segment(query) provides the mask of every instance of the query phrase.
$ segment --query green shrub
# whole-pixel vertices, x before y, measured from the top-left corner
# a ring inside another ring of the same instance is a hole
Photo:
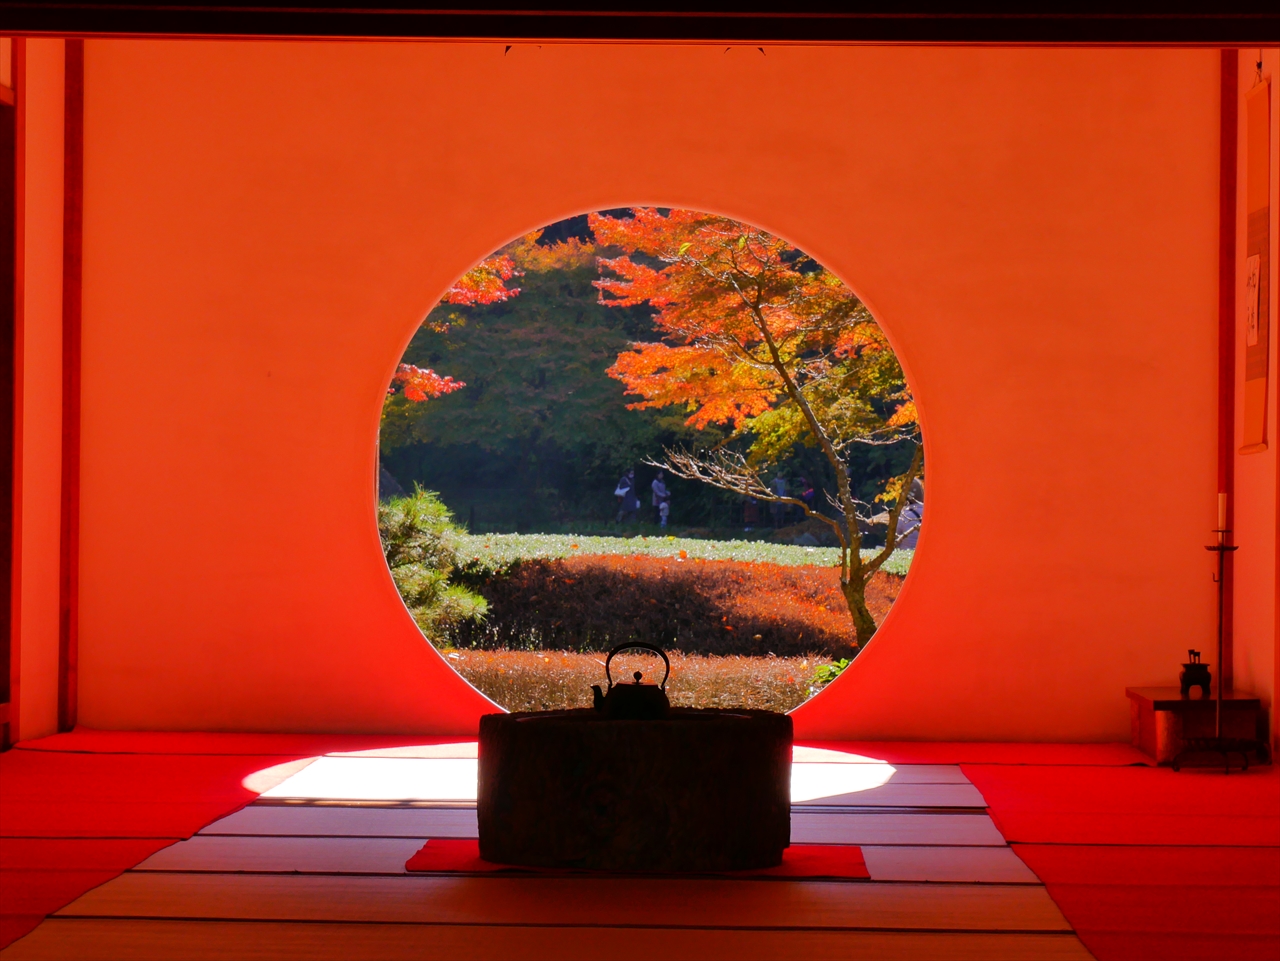
[[[447,632],[465,623],[482,620],[489,606],[484,598],[459,585],[450,583],[450,577],[460,560],[458,552],[463,532],[453,521],[451,514],[435,493],[416,487],[413,494],[379,503],[377,513],[379,531],[387,563],[398,591],[425,637],[433,643],[444,641]]]
[[[468,572],[493,573],[524,560],[565,558],[589,555],[640,556],[752,562],[785,565],[839,567],[839,549],[834,547],[809,547],[756,540],[711,540],[672,536],[606,536],[575,534],[463,534],[460,543],[460,556]],[[885,573],[906,576],[914,555],[913,549],[898,549],[881,568]],[[862,552],[864,562],[876,555],[878,550],[867,549]]]
[[[849,658],[840,658],[829,664],[823,664],[818,666],[813,673],[812,686],[809,691],[810,696],[837,678],[848,667],[851,662]]]

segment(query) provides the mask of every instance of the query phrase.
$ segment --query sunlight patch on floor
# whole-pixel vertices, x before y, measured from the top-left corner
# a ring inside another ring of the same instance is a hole
[[[793,803],[813,801],[826,797],[854,794],[880,787],[888,782],[895,772],[895,767],[884,762],[871,763],[792,763],[791,798]]]
[[[398,800],[475,801],[477,789],[477,760],[467,758],[429,758],[341,757],[325,756],[262,794],[263,798],[278,798],[393,801]]]
[[[376,757],[372,756],[323,756],[308,762],[291,762],[301,769],[270,768],[249,776],[244,783],[247,788],[260,790],[262,798],[277,799],[401,801],[475,801],[478,760],[465,757]],[[863,759],[862,763],[795,763],[792,768],[792,801],[801,802],[870,790],[888,783],[896,768],[882,761]]]

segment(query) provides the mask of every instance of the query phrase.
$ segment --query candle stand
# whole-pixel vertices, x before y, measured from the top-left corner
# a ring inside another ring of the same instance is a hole
[[[1216,581],[1217,585],[1217,650],[1218,680],[1215,693],[1214,732],[1212,736],[1184,736],[1185,746],[1172,761],[1172,770],[1179,771],[1184,755],[1199,753],[1217,754],[1223,758],[1224,774],[1230,772],[1232,755],[1240,755],[1242,770],[1248,770],[1250,751],[1257,751],[1264,764],[1268,753],[1264,743],[1255,738],[1223,737],[1224,656],[1225,570],[1226,555],[1239,547],[1229,543],[1231,532],[1220,519],[1220,528],[1214,531],[1218,536],[1218,543],[1206,546],[1206,550],[1216,552],[1218,556]],[[1184,689],[1182,696],[1186,698],[1190,692]]]

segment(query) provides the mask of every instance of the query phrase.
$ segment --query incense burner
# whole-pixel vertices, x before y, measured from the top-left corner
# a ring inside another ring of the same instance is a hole
[[[1180,674],[1180,683],[1181,697],[1188,698],[1192,688],[1197,686],[1201,689],[1203,698],[1209,698],[1211,694],[1211,673],[1207,664],[1201,663],[1199,651],[1189,650],[1189,662],[1182,664],[1183,669]]]

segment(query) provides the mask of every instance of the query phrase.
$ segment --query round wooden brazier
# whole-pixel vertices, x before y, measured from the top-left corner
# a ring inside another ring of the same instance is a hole
[[[674,708],[661,720],[612,720],[590,710],[485,715],[480,722],[478,813],[480,853],[485,860],[509,864],[613,871],[710,872],[768,867],[779,864],[790,837],[790,785],[792,722],[787,715],[753,710],[702,710]]]

